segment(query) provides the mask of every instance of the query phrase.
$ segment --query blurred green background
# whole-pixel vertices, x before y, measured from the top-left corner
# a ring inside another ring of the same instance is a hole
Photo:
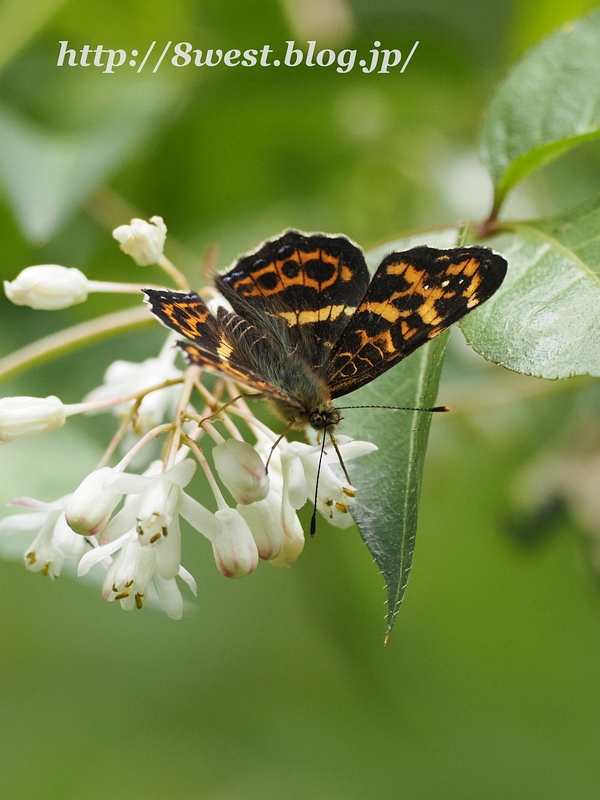
[[[434,421],[425,474],[415,565],[403,608],[389,645],[383,648],[384,586],[357,532],[321,528],[294,568],[279,570],[265,563],[245,581],[227,581],[217,572],[208,544],[187,530],[183,563],[199,580],[198,612],[177,623],[150,609],[128,615],[67,575],[54,584],[10,561],[0,562],[3,609],[0,624],[0,790],[5,798],[200,798],[204,800],[368,800],[391,797],[412,800],[591,800],[600,797],[600,599],[593,567],[600,530],[600,509],[594,509],[600,395],[592,381],[546,382],[513,375],[477,357],[453,333],[439,397],[454,413]],[[582,0],[481,3],[471,0],[254,0],[80,2],[6,0],[0,4],[0,221],[2,278],[11,279],[26,265],[52,262],[81,268],[90,278],[159,281],[159,271],[141,271],[116,247],[109,230],[134,215],[162,214],[170,230],[166,251],[198,286],[202,253],[211,242],[220,245],[220,265],[286,227],[346,233],[367,248],[400,235],[488,214],[491,189],[476,154],[477,135],[486,106],[511,63],[556,26],[597,6]],[[55,67],[59,41],[143,51],[153,41],[191,42],[196,48],[284,48],[286,39],[367,52],[376,40],[407,53],[417,39],[421,43],[404,75],[299,67],[294,69],[162,67],[155,76],[124,68],[110,75],[92,67]],[[0,502],[22,494],[50,500],[71,490],[93,467],[114,426],[110,418],[72,420],[64,430],[0,449]],[[115,355],[137,361],[154,354],[165,336],[159,328],[75,353],[4,384],[2,394],[53,395],[74,403],[99,382]],[[512,194],[505,214],[538,216],[568,207],[600,191],[600,145],[582,147],[542,171]],[[13,307],[0,296],[0,348],[3,355],[51,331],[132,303],[132,299],[94,295],[87,303],[57,314]],[[568,482],[568,463],[584,465],[576,486]]]

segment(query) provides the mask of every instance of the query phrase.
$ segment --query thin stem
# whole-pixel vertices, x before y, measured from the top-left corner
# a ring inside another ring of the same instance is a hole
[[[87,288],[89,292],[120,293],[126,293],[141,294],[145,288],[154,288],[159,289],[161,287],[147,283],[126,283],[116,282],[94,281],[88,281]]]
[[[84,322],[45,337],[10,354],[0,360],[0,381],[71,351],[110,336],[156,324],[146,307],[136,306]]]
[[[190,287],[186,277],[177,269],[167,257],[163,254],[157,262],[157,263],[169,276],[174,282],[177,287],[185,291],[189,291]]]
[[[198,378],[200,371],[200,367],[193,365],[186,370],[182,392],[180,396],[176,411],[175,420],[175,428],[169,454],[165,466],[166,470],[174,465],[181,438],[183,431],[183,426],[186,416],[186,411],[195,382]]]
[[[206,407],[202,413],[202,419],[208,419],[210,415],[205,415],[205,412],[209,410],[212,412],[219,410],[221,402],[220,397],[224,389],[223,382],[219,381],[214,388],[218,391],[218,398],[213,394],[198,380],[195,384],[196,389],[206,403]],[[243,442],[243,437],[238,429],[229,416],[225,414],[220,421],[232,437]]]
[[[143,398],[138,398],[123,420],[108,446],[97,468],[98,469],[102,468],[107,465],[110,459],[123,438],[130,424],[137,414]]]
[[[460,226],[457,234],[456,247],[464,247],[468,238],[470,230],[470,222],[463,222]]]
[[[200,463],[215,497],[219,509],[226,508],[227,504],[210,468],[207,460],[202,451],[196,442],[183,433],[182,438],[184,442],[192,451]]]
[[[157,438],[165,432],[172,431],[174,427],[174,423],[165,423],[154,428],[143,437],[136,444],[121,460],[114,469],[120,470],[124,470],[138,452],[150,441]]]
[[[147,395],[151,393],[183,382],[183,378],[168,379],[157,385],[130,394],[95,402],[84,402],[76,404],[70,404],[65,407],[67,417],[82,413],[100,410],[135,400],[141,400]]]

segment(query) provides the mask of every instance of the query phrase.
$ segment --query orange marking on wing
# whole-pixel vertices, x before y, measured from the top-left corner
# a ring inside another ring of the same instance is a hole
[[[417,332],[417,328],[411,328],[407,322],[404,319],[401,324],[401,331],[404,339],[409,339]]]
[[[404,274],[405,270],[409,265],[405,262],[401,262],[397,263],[393,263],[388,265],[385,272],[389,275],[400,275]]]
[[[482,278],[480,274],[474,274],[469,285],[463,292],[463,296],[470,298],[474,294],[481,284]]]

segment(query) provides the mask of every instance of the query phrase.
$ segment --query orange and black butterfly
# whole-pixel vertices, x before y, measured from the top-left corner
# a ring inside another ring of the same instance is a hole
[[[150,309],[162,322],[191,341],[178,343],[191,362],[226,376],[266,397],[291,428],[311,425],[317,431],[333,432],[341,417],[332,401],[370,382],[491,297],[502,284],[508,265],[503,257],[487,248],[469,247],[443,250],[422,246],[386,255],[371,280],[362,251],[346,237],[302,233],[291,230],[239,259],[227,273],[216,277],[216,287],[231,308],[219,307],[214,315],[198,294],[146,289]]]

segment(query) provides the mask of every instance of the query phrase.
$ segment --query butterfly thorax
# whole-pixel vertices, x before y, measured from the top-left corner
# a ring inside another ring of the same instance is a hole
[[[293,353],[289,355],[281,365],[277,377],[273,376],[273,384],[282,390],[280,396],[268,397],[274,412],[297,429],[302,429],[309,425],[318,431],[332,429],[340,422],[340,414],[332,403],[327,384],[323,377],[302,358]],[[284,399],[283,394],[288,395]]]

